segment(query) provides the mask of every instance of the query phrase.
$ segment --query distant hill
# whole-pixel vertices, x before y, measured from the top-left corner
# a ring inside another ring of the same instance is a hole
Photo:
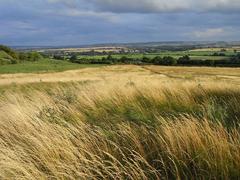
[[[55,46],[13,46],[12,48],[18,51],[26,51],[37,50],[35,51],[44,50],[48,50],[55,49],[55,50],[59,49],[80,48],[87,48],[108,47],[117,47],[138,49],[147,48],[151,48],[166,49],[169,47],[182,47],[197,48],[218,47],[223,47],[240,46],[240,41],[227,42],[221,41],[171,41],[167,41],[165,42],[146,42],[126,43],[107,43],[97,44],[87,45],[83,45]]]

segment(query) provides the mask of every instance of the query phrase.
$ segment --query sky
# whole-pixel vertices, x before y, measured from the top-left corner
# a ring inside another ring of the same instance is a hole
[[[0,44],[4,44],[12,46],[18,45],[25,46],[55,46],[78,45],[106,43],[152,42],[165,41],[240,41],[240,0],[0,0]]]

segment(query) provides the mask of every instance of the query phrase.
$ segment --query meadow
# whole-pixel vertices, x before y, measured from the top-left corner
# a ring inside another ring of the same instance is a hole
[[[0,179],[6,179],[159,179],[239,179],[240,173],[240,68],[178,67],[115,65],[109,66],[87,68],[63,72],[38,74],[6,74],[0,75]]]

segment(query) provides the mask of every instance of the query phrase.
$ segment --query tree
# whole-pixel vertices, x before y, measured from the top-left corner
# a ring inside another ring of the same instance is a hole
[[[114,63],[115,61],[115,60],[112,55],[108,55],[106,59],[108,63]]]
[[[188,61],[190,60],[190,57],[188,55],[184,55],[184,56],[179,58],[179,60]]]
[[[31,61],[37,61],[43,58],[41,57],[43,56],[39,55],[41,54],[35,51],[28,53],[28,60]]]
[[[28,55],[26,53],[22,52],[21,51],[18,55],[20,61],[26,61],[28,59]]]
[[[184,55],[186,56],[181,57],[178,59],[178,63],[184,65],[185,64],[189,64],[191,59],[190,58],[188,55]]]
[[[177,64],[177,60],[170,56],[167,56],[163,57],[163,62],[164,64],[162,65],[172,65],[170,66],[175,65]]]
[[[161,65],[163,65],[163,59],[159,56],[157,56],[152,60],[154,64]]]
[[[215,60],[206,60],[205,63],[205,65],[210,66],[214,66],[215,64]]]
[[[237,59],[240,60],[240,54],[239,52],[236,56]]]
[[[142,62],[147,63],[151,63],[151,59],[148,57],[143,57],[142,60]]]
[[[128,62],[129,59],[125,56],[122,56],[119,61],[122,63],[124,63],[124,64]]]
[[[70,57],[70,61],[74,63],[75,62],[79,59],[78,58],[76,54],[74,54]]]

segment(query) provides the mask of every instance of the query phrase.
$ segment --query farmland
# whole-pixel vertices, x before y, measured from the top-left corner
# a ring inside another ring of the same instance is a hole
[[[156,52],[148,52],[151,51],[157,51],[157,49],[153,49],[149,50],[148,48],[140,49],[122,47],[111,47],[81,48],[43,49],[39,49],[36,51],[29,50],[21,51],[16,51],[6,46],[0,46],[0,73],[20,73],[43,72],[58,72],[68,70],[72,70],[87,67],[95,67],[104,65],[123,64],[142,64],[140,65],[149,64],[156,65],[179,66],[209,66],[232,67],[239,67],[240,63],[239,59],[240,55],[238,47],[226,48],[193,49],[180,51],[170,50],[164,50]],[[102,51],[104,50],[110,50],[108,51]]]
[[[240,55],[238,46],[232,46],[234,47],[218,48],[207,48],[197,49],[193,47],[186,47],[178,48],[184,50],[177,50],[172,47],[164,47],[169,50],[160,49],[162,47],[148,47],[140,48],[134,47],[127,49],[121,49],[117,51],[104,51],[100,52],[98,49],[94,50],[94,48],[90,51],[79,49],[75,49],[75,51],[66,49],[60,49],[57,51],[50,50],[43,51],[46,55],[52,58],[63,60],[69,60],[72,62],[82,64],[148,64],[163,65],[198,66],[216,66],[239,67],[239,60]]]
[[[144,57],[154,58],[154,57],[158,56],[162,57],[167,56],[171,56],[177,59],[183,56],[187,55],[191,57],[192,59],[201,60],[201,59],[216,60],[227,59],[232,56],[237,54],[240,50],[238,46],[234,47],[228,48],[210,48],[194,49],[190,50],[176,51],[166,50],[153,53],[154,52],[148,52],[142,53],[138,51],[140,50],[134,50],[118,47],[117,51],[112,49],[111,47],[112,51],[99,51],[99,48],[90,48],[92,49],[80,48],[60,49],[46,50],[52,53],[57,52],[62,52],[66,54],[73,53],[79,54],[84,53],[91,53],[91,55],[78,55],[78,58],[91,58],[100,59],[104,57],[107,57],[108,54],[110,54],[114,57],[119,59],[123,56],[128,56],[126,57],[138,59]],[[216,55],[216,53],[221,53],[221,52],[225,55],[223,56]],[[103,55],[94,55],[96,54],[101,54]],[[123,51],[120,54],[119,51]],[[134,53],[131,51],[135,51]]]

